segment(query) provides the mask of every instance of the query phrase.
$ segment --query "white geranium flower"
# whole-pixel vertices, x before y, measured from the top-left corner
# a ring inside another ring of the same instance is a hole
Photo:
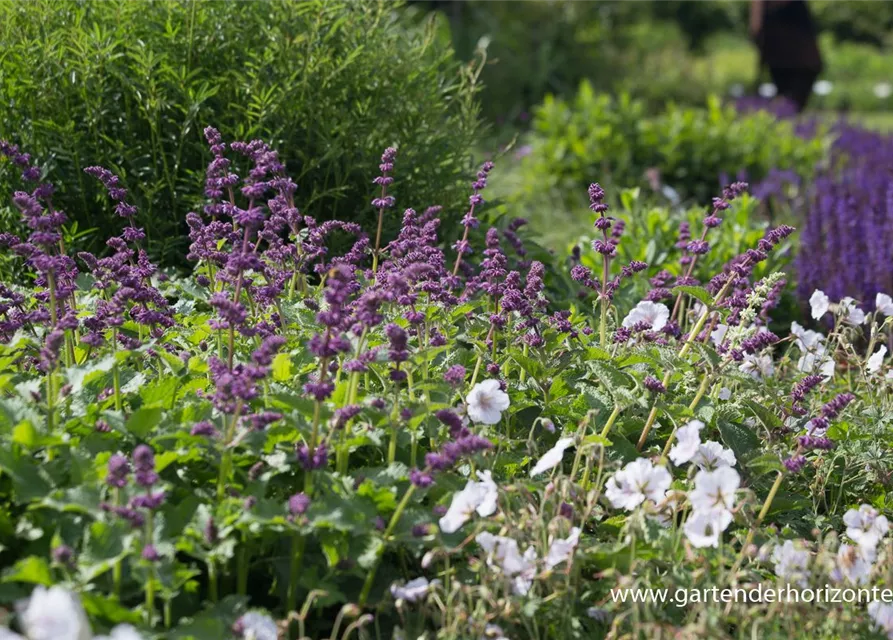
[[[498,496],[497,485],[492,481],[491,472],[487,471],[477,474],[481,481],[468,480],[465,487],[459,492],[454,494],[448,511],[439,521],[439,529],[445,533],[453,533],[462,527],[471,517],[476,510],[480,516],[485,517],[493,514],[496,510]]]
[[[811,308],[811,314],[814,320],[820,320],[828,311],[830,307],[830,300],[826,294],[823,291],[815,289],[809,300]]]
[[[490,379],[483,381],[475,385],[469,393],[466,399],[468,417],[474,422],[489,425],[497,424],[501,419],[501,413],[510,406],[509,396],[501,389],[499,381]]]
[[[878,98],[883,100],[889,98],[893,93],[893,85],[887,82],[881,82],[874,85],[873,90],[874,95]]]
[[[774,363],[770,355],[765,355],[745,354],[743,363],[738,367],[741,371],[747,373],[755,378],[768,378],[774,376]]]
[[[734,453],[731,449],[723,447],[720,443],[713,441],[707,441],[699,446],[697,451],[691,461],[702,470],[713,471],[721,467],[733,467],[736,463],[736,458]]]
[[[682,427],[678,429],[676,436],[676,442],[669,452],[669,457],[676,466],[689,462],[697,452],[700,443],[699,431],[705,427],[704,423],[699,420],[692,420]]]
[[[641,301],[629,313],[622,322],[622,326],[628,328],[640,323],[645,323],[654,331],[659,331],[666,325],[669,318],[670,311],[665,305],[648,301]]]
[[[483,491],[482,501],[476,509],[477,513],[482,517],[487,517],[496,512],[498,500],[498,488],[492,477],[491,471],[487,470],[486,471],[478,472],[477,475],[480,481],[478,484],[482,487]]]
[[[834,375],[836,368],[835,362],[832,358],[828,358],[822,363],[818,372],[822,375],[826,382],[832,379]]]
[[[93,640],[143,640],[143,636],[132,626],[127,624],[121,624],[112,629],[109,636],[98,636]],[[274,638],[277,636],[256,636],[257,640],[265,639],[270,637]],[[273,628],[275,629],[275,622],[273,622]],[[3,640],[1,635],[0,640]]]
[[[716,327],[710,334],[710,338],[714,345],[719,346],[722,342],[725,337],[730,326],[723,324],[719,323]]]
[[[837,582],[845,581],[853,584],[867,584],[872,570],[875,557],[875,549],[842,544],[838,551],[835,568],[830,576]]]
[[[773,552],[771,558],[775,566],[775,572],[777,576],[789,582],[795,582],[801,584],[805,584],[809,573],[807,569],[810,555],[809,551],[800,547],[791,540],[786,540],[782,546],[776,546]]]
[[[729,400],[731,397],[731,390],[726,387],[720,389],[718,395],[719,399],[725,401]]]
[[[624,466],[622,470],[615,473],[606,483],[605,495],[614,507],[631,511],[646,500],[651,500],[656,503],[662,499],[672,480],[670,473],[664,466],[655,467],[649,459],[640,458]]]
[[[549,548],[544,562],[547,569],[551,569],[560,564],[571,559],[578,544],[581,531],[580,527],[573,527],[570,532],[568,538],[553,540]]]
[[[720,534],[728,527],[732,520],[732,513],[724,509],[712,509],[707,511],[695,510],[686,521],[683,527],[684,532],[691,545],[697,548],[712,547],[718,547]]]
[[[574,438],[563,438],[558,440],[554,446],[540,458],[534,467],[530,470],[530,477],[533,477],[551,469],[558,465],[562,460],[565,450],[574,444]]]
[[[795,321],[791,323],[790,332],[797,338],[795,343],[803,353],[811,352],[816,353],[818,347],[822,347],[822,353],[824,352],[824,348],[822,344],[826,337],[822,333],[815,331],[806,329]]]
[[[860,546],[874,549],[889,530],[889,524],[887,518],[879,513],[876,509],[867,504],[862,504],[858,510],[852,509],[848,510],[842,519],[847,526],[846,535]]]
[[[700,470],[694,478],[695,488],[689,493],[689,499],[695,511],[707,511],[712,509],[731,510],[735,503],[735,493],[740,485],[740,477],[737,471],[730,467],[721,467],[713,471]]]
[[[839,310],[847,316],[843,319],[848,323],[854,325],[860,325],[865,322],[866,317],[865,313],[857,306],[853,298],[849,297],[844,297],[839,304]]]
[[[395,583],[391,585],[390,592],[395,599],[400,599],[414,603],[425,598],[430,591],[435,585],[439,584],[439,580],[430,581],[424,577],[420,577],[409,581],[403,585],[399,585]]]
[[[867,369],[868,373],[873,375],[879,371],[883,363],[883,359],[887,352],[887,346],[881,345],[877,352],[876,352],[868,358],[867,365]]]
[[[512,579],[512,587],[514,592],[521,595],[525,595],[529,589],[536,572],[536,552],[533,547],[529,547],[522,556],[518,547],[517,541],[511,538],[493,535],[488,532],[482,532],[475,537],[475,541],[488,553],[487,562],[488,566],[499,568],[506,577]]]
[[[868,613],[875,625],[881,632],[886,633],[888,638],[893,639],[893,603],[886,603],[878,601],[869,602],[867,609]]]
[[[881,293],[876,294],[876,310],[885,316],[893,316],[893,298],[887,294]]]
[[[276,640],[279,636],[279,630],[276,626],[276,622],[271,617],[255,611],[250,611],[236,621],[236,623],[242,631],[242,637],[248,640]]]
[[[49,587],[37,586],[26,603],[20,604],[20,619],[26,635],[30,640],[91,640],[92,633],[85,613],[79,601],[75,595],[59,586]]]
[[[817,95],[822,96],[826,96],[830,94],[833,89],[833,85],[831,81],[825,80],[820,80],[814,84],[813,88],[813,92]]]

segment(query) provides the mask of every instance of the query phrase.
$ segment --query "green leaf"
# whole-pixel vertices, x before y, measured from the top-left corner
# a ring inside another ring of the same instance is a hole
[[[9,475],[15,489],[18,503],[27,502],[45,497],[50,491],[52,487],[43,470],[38,467],[34,460],[28,457],[18,457],[9,449],[0,447],[0,469]]]
[[[754,451],[759,449],[761,444],[759,437],[749,428],[742,424],[721,420],[718,423],[718,428],[720,432],[721,438],[725,445],[732,449],[739,461],[744,461],[748,459]]]
[[[22,582],[50,586],[53,582],[49,565],[45,559],[34,556],[29,556],[20,560],[12,567],[3,572],[3,582]]]
[[[679,292],[688,294],[700,301],[709,308],[713,303],[713,297],[707,290],[702,287],[685,285],[677,286],[673,288],[673,292]]]
[[[134,412],[126,422],[126,430],[135,436],[140,439],[146,439],[150,433],[159,423],[163,414],[163,410],[159,407],[144,407]]]
[[[278,353],[275,357],[272,363],[272,373],[273,379],[279,382],[284,382],[290,380],[292,373],[292,363],[290,355],[286,353]]]

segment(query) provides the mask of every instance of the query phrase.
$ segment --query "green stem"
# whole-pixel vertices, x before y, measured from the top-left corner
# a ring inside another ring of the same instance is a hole
[[[607,422],[600,435],[602,438],[606,438],[621,411],[620,405],[615,405],[614,409],[610,415]]]
[[[148,570],[149,576],[145,589],[145,605],[149,628],[153,625],[155,606],[155,572],[154,563],[150,561]],[[151,510],[147,510],[145,536],[145,546],[152,544],[153,530],[153,514]]]
[[[360,607],[365,606],[375,579],[376,574],[385,550],[384,544],[377,553],[377,557],[372,567],[368,573],[359,597],[358,603]],[[388,538],[396,527],[415,490],[416,486],[411,484],[398,505],[383,535],[386,543]]]
[[[247,588],[249,568],[249,553],[247,541],[243,540],[243,543],[239,551],[237,562],[237,594],[243,596],[247,594]]]
[[[215,559],[209,559],[208,563],[209,581],[209,598],[213,603],[217,603],[219,598],[217,569]]]
[[[305,546],[305,539],[302,535],[295,533],[292,539],[291,550],[289,580],[287,596],[288,612],[296,611],[298,599],[298,592],[300,572]]]

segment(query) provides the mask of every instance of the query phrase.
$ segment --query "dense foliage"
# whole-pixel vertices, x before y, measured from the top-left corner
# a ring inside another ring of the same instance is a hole
[[[742,116],[733,107],[724,107],[712,98],[704,109],[670,106],[658,115],[648,116],[643,103],[625,96],[617,98],[595,93],[589,83],[584,82],[572,102],[549,96],[535,112],[529,150],[522,164],[529,193],[545,192],[557,188],[560,193],[581,189],[593,173],[604,176],[606,181],[622,186],[664,184],[676,191],[676,199],[702,201],[715,191],[723,175],[753,180],[762,180],[773,168],[782,167],[802,176],[810,176],[824,151],[824,140],[819,136],[806,143],[795,135],[794,127],[762,111]]]
[[[3,603],[26,599],[13,623],[27,638],[91,638],[93,629],[114,626],[115,639],[157,637],[273,640],[288,627],[302,637],[583,638],[675,632],[698,638],[868,637],[879,631],[893,635],[893,607],[875,594],[870,605],[687,600],[684,606],[620,599],[630,588],[889,587],[893,550],[886,536],[890,466],[890,371],[887,356],[893,301],[878,295],[876,312],[867,314],[852,300],[812,294],[810,311],[824,333],[792,323],[788,339],[765,329],[784,286],[783,274],[759,270],[795,230],[778,225],[720,268],[712,258],[726,217],[734,219],[746,185],[733,183],[650,264],[623,257],[644,231],[610,212],[601,186],[588,187],[596,240],[570,257],[569,299],[551,298],[565,266],[532,260],[519,233],[523,219],[481,228],[483,196],[493,164],[480,167],[462,224],[441,224],[439,209],[403,212],[400,236],[386,245],[357,225],[305,216],[279,156],[261,141],[229,143],[209,127],[204,207],[189,216],[191,277],[167,278],[146,255],[139,213],[118,176],[98,166],[85,171],[106,188],[120,222],[106,258],[72,250],[59,231],[67,221],[35,161],[14,144],[0,147],[25,182],[13,198],[29,236],[1,235],[2,244],[34,274],[33,285],[0,288],[0,485]],[[393,218],[403,175],[415,175],[395,149],[383,153],[372,205],[383,219]],[[356,239],[346,254],[329,251],[328,240],[336,229]]]
[[[164,264],[183,264],[186,251],[184,217],[200,200],[204,155],[201,126],[213,121],[228,135],[246,139],[262,137],[275,143],[298,184],[297,196],[304,212],[322,219],[340,218],[370,225],[375,213],[364,199],[376,167],[369,160],[387,144],[406,145],[404,156],[415,171],[401,186],[402,195],[417,203],[444,205],[447,218],[461,202],[461,183],[470,175],[469,152],[478,128],[472,73],[463,71],[432,22],[406,19],[395,2],[332,0],[253,2],[94,2],[1,0],[0,5],[0,110],[0,137],[14,137],[46,161],[59,186],[53,201],[75,221],[93,249],[100,247],[114,214],[103,207],[100,189],[83,175],[83,168],[95,162],[115,169],[141,211],[150,253]],[[10,191],[13,174],[0,175],[0,190]],[[390,224],[384,233],[391,238],[398,227]],[[6,215],[4,225],[16,219]]]

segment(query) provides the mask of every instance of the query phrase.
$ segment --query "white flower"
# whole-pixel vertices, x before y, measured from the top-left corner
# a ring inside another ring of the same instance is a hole
[[[400,599],[414,603],[425,597],[435,585],[439,584],[439,580],[428,581],[426,577],[419,577],[408,582],[403,585],[392,584],[390,588],[390,592],[395,599]]]
[[[889,98],[893,93],[893,85],[887,82],[881,82],[874,85],[873,90],[874,95],[878,98],[883,100]]]
[[[476,510],[482,517],[490,516],[495,512],[498,495],[496,484],[492,481],[490,471],[477,474],[482,482],[468,480],[465,487],[459,492],[454,494],[448,511],[439,521],[440,530],[445,533],[453,533],[462,527],[471,517]]]
[[[257,612],[248,612],[239,618],[237,623],[242,630],[241,637],[247,640],[277,640],[278,636],[278,629],[274,620],[268,616]]]
[[[733,519],[730,511],[723,509],[712,509],[707,511],[695,510],[685,522],[683,529],[688,540],[695,548],[718,547],[720,535],[729,525]]]
[[[516,594],[525,595],[529,589],[536,572],[536,552],[533,547],[529,547],[522,556],[518,547],[517,541],[511,538],[493,535],[488,532],[482,532],[475,537],[475,541],[488,553],[487,562],[488,566],[497,566],[507,578],[512,579],[512,587]]]
[[[605,495],[615,508],[621,508],[631,511],[648,499],[657,502],[662,499],[672,480],[670,473],[664,466],[655,467],[649,459],[640,458],[632,462],[609,478],[606,484]]]
[[[26,636],[31,640],[91,640],[92,633],[84,611],[76,596],[58,585],[48,589],[37,585],[26,604],[21,605],[20,618]]]
[[[4,628],[0,628],[0,640],[27,640],[22,636],[9,630]]]
[[[874,548],[867,548],[842,544],[838,551],[835,569],[832,572],[831,577],[836,581],[846,581],[853,584],[867,584],[872,570],[875,553]]]
[[[822,333],[815,331],[806,329],[795,321],[791,323],[790,331],[798,339],[794,342],[803,353],[812,352],[818,353],[818,347],[821,347],[821,352],[824,353],[824,348],[822,344],[826,337]]]
[[[887,294],[881,293],[876,294],[876,310],[885,316],[893,316],[893,298]]]
[[[622,326],[628,328],[640,323],[645,323],[654,331],[659,331],[666,325],[669,318],[670,311],[665,305],[648,301],[641,301],[629,313],[622,322]]]
[[[809,300],[813,319],[820,320],[828,311],[830,307],[830,300],[826,294],[820,290],[814,290],[814,291]]]
[[[731,510],[735,502],[735,493],[740,485],[740,477],[737,471],[729,467],[721,467],[713,471],[702,470],[697,473],[694,479],[695,486],[688,496],[694,510],[699,511],[705,511],[713,509],[720,509]]]
[[[776,546],[772,554],[771,558],[775,565],[775,572],[777,576],[789,582],[796,582],[804,585],[809,574],[807,569],[810,555],[808,550],[800,548],[791,540],[786,540],[782,546]]]
[[[94,639],[96,640],[143,640],[143,636],[132,626],[127,624],[121,624],[112,629],[109,636],[99,636]],[[256,636],[257,640],[264,638],[272,637],[274,638],[277,636]],[[275,630],[275,623],[273,623],[273,627]]]
[[[760,96],[767,99],[771,99],[777,95],[777,87],[772,83],[763,83],[759,85],[758,92]]]
[[[766,355],[744,354],[744,362],[738,367],[741,371],[749,374],[755,378],[767,378],[774,375],[774,364],[771,356]]]
[[[860,546],[874,549],[890,528],[887,518],[879,514],[877,510],[867,504],[862,504],[858,510],[852,509],[848,510],[842,519],[847,526],[846,535]]]
[[[710,333],[710,338],[714,345],[719,346],[722,342],[730,326],[721,323]]]
[[[498,380],[485,380],[475,385],[469,393],[466,399],[468,417],[474,422],[489,425],[497,424],[501,419],[501,412],[507,410],[510,404],[509,397],[501,388]]]
[[[731,397],[731,393],[730,389],[724,387],[720,389],[718,395],[719,399],[725,401],[729,400]]]
[[[836,367],[835,360],[829,358],[821,364],[819,372],[824,377],[825,381],[827,381],[833,378]]]
[[[866,317],[865,313],[856,305],[854,299],[850,297],[845,297],[840,301],[838,310],[846,314],[845,322],[854,325],[860,325],[865,321]]]
[[[551,569],[563,562],[568,561],[572,558],[574,550],[578,544],[581,531],[579,527],[573,527],[568,537],[563,539],[557,539],[552,542],[548,550],[545,560],[545,565],[547,569]]]
[[[833,85],[830,81],[826,80],[820,80],[813,85],[813,90],[816,95],[823,96],[829,95],[833,89]]]
[[[878,372],[882,366],[884,357],[887,352],[887,347],[883,345],[873,355],[868,358],[867,365],[867,370],[869,374],[874,374]]]
[[[478,472],[477,475],[480,481],[479,485],[483,490],[483,494],[482,499],[476,510],[481,517],[487,517],[496,512],[498,499],[498,487],[492,479],[491,471],[487,470],[482,472]]]
[[[689,462],[697,452],[700,442],[699,432],[705,426],[704,423],[698,420],[693,420],[677,430],[676,442],[670,450],[668,455],[676,466]]]
[[[699,446],[695,455],[692,459],[693,463],[703,470],[712,471],[722,467],[733,467],[736,463],[736,458],[734,453],[731,449],[725,448],[719,443],[714,441],[707,441]]]
[[[534,467],[530,470],[530,476],[533,477],[551,469],[558,465],[562,460],[565,450],[574,444],[574,438],[563,438],[558,440],[554,446],[540,458]]]
[[[885,603],[878,601],[874,601],[868,604],[867,610],[869,615],[880,631],[887,634],[887,637],[893,639],[893,603]]]

